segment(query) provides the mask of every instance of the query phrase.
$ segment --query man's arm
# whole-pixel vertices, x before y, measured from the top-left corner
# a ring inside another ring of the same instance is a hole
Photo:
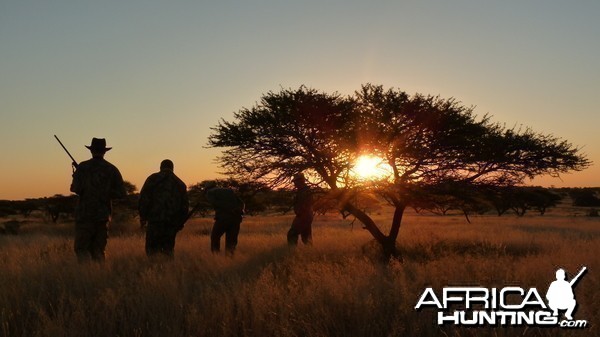
[[[72,177],[72,182],[70,187],[70,191],[77,194],[77,195],[81,195],[82,191],[81,172],[80,168],[77,168],[73,174]]]
[[[146,180],[140,191],[138,203],[138,209],[140,220],[140,224],[143,228],[147,222],[147,218],[150,207],[151,200],[150,199],[150,191],[151,179],[152,175],[146,179]]]

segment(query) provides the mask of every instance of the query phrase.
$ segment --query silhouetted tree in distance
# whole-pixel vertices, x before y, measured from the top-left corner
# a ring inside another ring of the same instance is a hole
[[[513,188],[512,186],[491,186],[493,187],[486,188],[484,192],[485,197],[488,201],[494,208],[496,211],[498,216],[501,216],[511,209],[512,202],[510,198]]]
[[[491,208],[491,205],[486,198],[483,188],[477,188],[471,184],[458,182],[447,182],[428,186],[422,186],[416,190],[411,195],[410,206],[418,211],[427,210],[435,214],[445,215],[451,210],[459,210],[465,217],[470,224],[469,214],[483,214]]]
[[[113,207],[113,223],[121,221],[121,222],[125,221],[126,222],[133,218],[137,216],[138,212],[139,193],[137,193],[137,186],[134,184],[124,179],[124,187],[126,192],[126,196],[124,198],[118,199],[112,201]]]
[[[541,187],[517,186],[503,186],[495,188],[486,189],[483,194],[489,203],[493,205],[497,212],[498,216],[503,215],[506,211],[511,210],[518,216],[523,216],[529,209],[534,209],[540,213],[540,215],[544,215],[547,210],[552,207],[556,207],[563,198],[561,194],[553,192],[549,189]]]
[[[52,197],[47,198],[46,205],[46,210],[50,216],[53,223],[57,223],[58,220],[61,214],[64,216],[74,215],[77,199],[78,198],[74,195],[65,196],[60,194],[57,194]]]
[[[569,191],[569,194],[573,201],[573,205],[583,207],[596,207],[600,206],[600,198],[597,197],[597,189],[591,188],[574,188]]]
[[[537,211],[542,215],[544,215],[548,208],[554,207],[562,200],[561,196],[547,189],[540,187],[519,187],[517,190],[518,194],[517,197],[512,199],[515,204],[524,204],[528,206],[522,208],[533,209]],[[518,215],[523,215],[524,211],[523,213]]]
[[[205,180],[199,183],[192,185],[187,189],[191,204],[197,205],[196,210],[198,214],[205,216],[213,210],[213,206],[207,200],[204,192],[206,187],[210,183],[215,183],[217,187],[224,188],[231,188],[243,201],[245,205],[245,215],[254,215],[265,211],[269,205],[268,201],[271,190],[266,184],[256,181],[241,181],[233,179],[216,179],[212,180]]]
[[[134,195],[137,190],[137,186],[132,183],[126,180],[124,180],[124,186],[127,195]]]
[[[366,84],[352,96],[344,97],[337,93],[329,94],[302,86],[297,89],[285,89],[263,95],[255,106],[235,112],[233,121],[222,120],[214,127],[208,141],[209,146],[225,148],[219,162],[228,173],[237,178],[261,181],[273,186],[288,183],[293,174],[303,171],[313,183],[325,185],[340,202],[340,207],[357,218],[381,245],[387,257],[398,254],[396,243],[404,211],[418,191],[450,182],[473,186],[509,186],[523,183],[525,179],[545,174],[556,176],[564,172],[585,169],[590,163],[578,149],[565,141],[527,129],[506,128],[491,121],[487,115],[477,119],[471,107],[465,107],[455,100],[420,94],[410,95],[402,91]],[[376,192],[396,209],[388,232],[384,233],[371,217],[352,202],[352,196],[367,190]],[[351,172],[353,164],[362,153],[381,157],[390,165],[393,173],[389,179],[367,183],[356,178]]]

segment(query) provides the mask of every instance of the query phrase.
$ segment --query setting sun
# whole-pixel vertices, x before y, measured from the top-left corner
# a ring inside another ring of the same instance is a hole
[[[391,168],[382,158],[370,155],[361,155],[356,161],[354,166],[352,170],[357,178],[365,180],[373,180],[382,179],[387,177],[391,175]]]

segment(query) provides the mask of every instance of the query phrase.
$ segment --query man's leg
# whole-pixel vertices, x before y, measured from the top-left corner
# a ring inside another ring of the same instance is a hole
[[[74,244],[74,250],[79,262],[84,262],[89,261],[91,257],[90,253],[91,249],[91,243],[93,234],[92,225],[88,223],[76,223],[75,237]]]
[[[216,253],[220,251],[220,241],[221,237],[225,232],[224,226],[219,221],[215,221],[211,233],[211,251]]]
[[[305,220],[307,221],[304,225],[302,230],[301,233],[302,242],[306,245],[312,245],[312,228],[311,223],[312,225],[312,219],[309,220],[311,221]]]
[[[171,226],[167,226],[165,229],[164,235],[164,239],[162,243],[162,249],[165,255],[172,257],[174,256],[174,252],[175,240],[177,232],[177,228],[176,230],[175,227]]]
[[[159,235],[156,223],[149,222],[147,225],[146,232],[145,251],[147,256],[151,256],[155,254],[159,251],[158,237]]]
[[[567,310],[565,314],[565,316],[568,320],[572,320],[573,319],[572,314],[576,306],[576,302],[577,301],[573,300],[569,303]]]
[[[238,241],[238,237],[240,229],[240,226],[241,220],[234,220],[234,221],[227,230],[226,233],[226,240],[225,238],[226,246],[226,250],[229,255],[233,255],[234,252],[236,248]]]
[[[90,253],[93,260],[101,262],[105,261],[105,249],[107,244],[108,232],[108,222],[98,222],[94,224],[94,231],[92,239],[91,248]]]
[[[298,243],[298,237],[300,233],[297,228],[297,217],[295,217],[291,226],[287,234],[287,237],[288,245],[292,246],[296,246]]]

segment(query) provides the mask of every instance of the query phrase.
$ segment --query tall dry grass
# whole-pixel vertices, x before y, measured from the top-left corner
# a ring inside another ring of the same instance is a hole
[[[148,260],[144,254],[142,233],[109,238],[105,264],[78,264],[72,251],[72,241],[63,228],[57,233],[30,231],[21,236],[0,238],[0,336],[514,336],[568,336],[578,334],[572,330],[532,328],[472,328],[438,327],[432,310],[417,312],[413,309],[422,291],[429,286],[439,289],[446,285],[478,285],[489,287],[519,285],[525,288],[536,287],[544,295],[558,265],[566,268],[570,276],[585,264],[589,270],[575,290],[579,305],[574,317],[589,320],[588,334],[597,334],[600,321],[598,284],[600,229],[600,221],[588,218],[550,217],[476,217],[470,225],[463,218],[409,215],[402,226],[400,241],[404,257],[404,262],[381,263],[369,236],[359,225],[331,215],[317,218],[314,227],[314,246],[291,249],[286,246],[285,234],[292,219],[288,216],[253,217],[244,220],[238,248],[233,258],[210,254],[208,232],[211,225],[208,219],[193,220],[178,236],[174,261]],[[379,216],[383,220],[391,215],[385,212]]]

